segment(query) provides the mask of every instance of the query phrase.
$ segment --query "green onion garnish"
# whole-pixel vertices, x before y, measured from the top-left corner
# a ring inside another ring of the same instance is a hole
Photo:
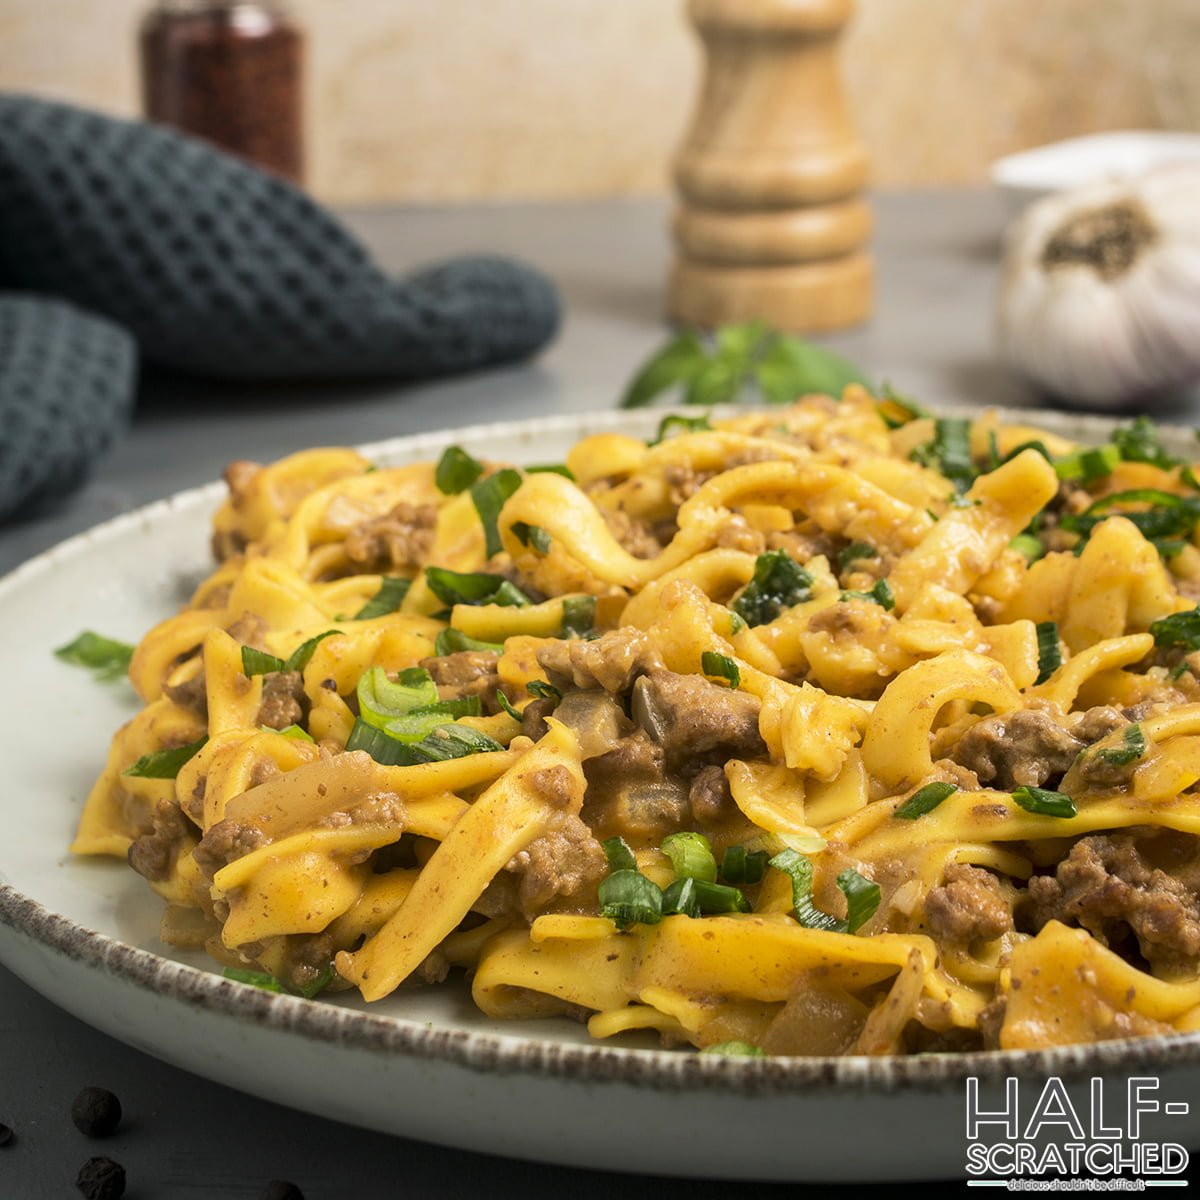
[[[522,477],[516,470],[505,468],[471,486],[471,496],[485,533],[486,554],[489,558],[499,553],[503,549],[498,529],[499,516],[506,502],[521,485]]]
[[[285,664],[283,659],[271,654],[243,645],[241,649],[242,673],[248,677],[275,673],[283,671]]]
[[[484,466],[459,446],[453,445],[446,448],[438,462],[435,472],[435,484],[441,492],[448,495],[461,493],[471,486],[483,472]]]
[[[620,869],[607,876],[599,885],[598,893],[600,915],[612,919],[622,930],[635,923],[656,924],[662,920],[662,890],[648,878],[635,870]]]
[[[522,521],[517,521],[511,527],[513,534],[523,546],[530,547],[538,554],[544,556],[550,553],[552,542],[550,534],[541,526],[531,525]]]
[[[502,653],[504,648],[503,643],[492,643],[473,638],[459,630],[451,628],[446,628],[439,632],[435,642],[435,657],[442,657],[456,652],[471,651]]]
[[[890,384],[884,382],[880,400],[876,407],[878,413],[889,429],[897,429],[916,419],[930,417],[930,413],[916,401],[893,390]]]
[[[179,747],[151,752],[141,757],[121,774],[128,776],[158,779],[175,779],[179,771],[206,743],[208,739],[205,735],[195,741]]]
[[[812,598],[813,577],[783,550],[775,550],[759,555],[756,561],[753,577],[730,607],[751,626],[762,625],[774,620],[782,611]]]
[[[508,579],[500,575],[479,572],[475,573],[461,573],[438,567],[426,567],[425,572],[426,581],[431,591],[447,605],[461,604],[474,606],[490,604],[519,607],[530,605],[529,598]]]
[[[1146,416],[1138,416],[1128,428],[1115,430],[1111,438],[1124,461],[1146,463],[1165,469],[1177,466],[1183,461],[1169,454],[1162,445],[1154,422]]]
[[[223,970],[224,978],[253,986],[262,990],[274,993],[284,993],[285,989],[280,981],[274,976],[269,973],[240,968],[228,967]]]
[[[770,855],[765,850],[748,851],[746,845],[735,845],[727,848],[723,856],[720,868],[720,876],[729,884],[757,884],[763,879]]]
[[[610,871],[628,870],[637,871],[637,862],[633,851],[623,838],[616,836],[605,840],[601,844],[606,856]]]
[[[670,860],[677,878],[691,878],[713,883],[717,876],[717,865],[708,839],[698,832],[679,832],[669,836],[661,843],[661,850]]]
[[[1097,447],[1083,449],[1064,456],[1054,461],[1056,473],[1061,480],[1077,480],[1086,485],[1110,475],[1121,460],[1121,453],[1117,446],[1108,443]]]
[[[751,911],[751,906],[739,888],[723,885],[697,878],[691,878],[702,915]]]
[[[870,544],[859,541],[854,541],[842,549],[837,556],[838,570],[845,571],[854,562],[878,558],[878,553]]]
[[[361,720],[377,728],[385,728],[388,722],[404,715],[415,709],[437,704],[439,700],[438,688],[429,672],[421,667],[402,670],[393,681],[382,666],[372,666],[360,676],[356,690]]]
[[[499,705],[510,717],[520,723],[524,720],[522,713],[518,710],[515,707],[504,692],[502,688],[497,688],[496,693],[496,700]]]
[[[1020,553],[1031,563],[1043,557],[1046,552],[1045,547],[1040,539],[1030,533],[1023,533],[1016,536],[1010,543],[1010,547]]]
[[[376,761],[384,765],[417,765],[422,763],[460,758],[476,753],[499,751],[504,748],[488,736],[466,726],[451,724],[438,725],[420,741],[413,743],[406,742],[366,723],[361,718],[356,721],[346,745],[346,751],[364,750]]]
[[[839,600],[844,601],[856,599],[879,604],[886,611],[892,611],[895,606],[895,598],[886,579],[879,579],[869,591],[862,591],[844,590],[840,592]]]
[[[1190,611],[1175,613],[1154,622],[1149,626],[1149,631],[1153,637],[1156,645],[1162,648],[1180,646],[1190,651],[1200,649],[1200,604]]]
[[[293,723],[281,729],[275,729],[269,726],[259,727],[265,732],[273,732],[290,739],[310,742],[315,742],[314,738],[298,724]]]
[[[577,479],[574,473],[564,464],[544,464],[540,465],[533,465],[523,468],[527,474],[550,473],[557,474],[573,482]]]
[[[743,1041],[732,1040],[711,1045],[700,1050],[699,1054],[735,1057],[766,1057],[766,1052],[759,1047]]]
[[[677,879],[668,886],[663,893],[661,909],[663,916],[684,915],[690,918],[699,918],[702,914],[700,902],[697,894],[696,883],[694,879],[686,877]]]
[[[690,417],[679,414],[674,414],[664,417],[659,426],[655,438],[648,445],[657,445],[675,435],[709,431],[713,428],[707,414],[696,417]]]
[[[54,653],[57,658],[72,665],[80,666],[92,670],[98,680],[106,681],[118,678],[127,673],[135,646],[88,631],[84,631],[70,643],[56,649]]]
[[[593,629],[595,621],[596,599],[593,595],[585,596],[568,596],[562,600],[562,627],[561,636],[567,638],[574,636],[583,637]]]
[[[1147,748],[1146,738],[1140,724],[1134,723],[1124,729],[1121,746],[1102,747],[1096,751],[1096,757],[1107,764],[1115,766],[1125,766],[1144,756]]]
[[[935,423],[935,432],[932,441],[913,450],[910,456],[912,460],[937,470],[954,485],[957,492],[965,491],[973,481],[977,473],[971,458],[970,447],[971,422],[967,419],[949,418],[938,418]]]
[[[945,782],[932,782],[923,786],[913,793],[905,803],[896,809],[893,816],[908,820],[915,819],[933,810],[958,789],[957,785]]]
[[[367,620],[390,614],[397,611],[410,589],[411,581],[402,577],[383,577],[379,591],[354,615],[353,620]]]
[[[562,698],[562,694],[558,689],[546,681],[538,680],[531,680],[526,685],[526,690],[533,696],[540,699],[549,699],[559,703]]]
[[[732,658],[712,651],[703,651],[701,661],[703,675],[722,678],[728,681],[732,688],[738,688],[741,679],[739,666]]]
[[[1062,664],[1062,660],[1058,626],[1055,621],[1037,623],[1036,632],[1038,651],[1039,672],[1035,682],[1039,685],[1046,682]]]
[[[1063,793],[1031,786],[1020,786],[1012,792],[1013,799],[1022,808],[1031,813],[1061,818],[1069,818],[1077,815],[1077,810],[1071,798]]]
[[[877,911],[881,898],[881,891],[878,885],[863,876],[852,867],[838,874],[837,885],[847,899],[848,917],[843,920],[822,911],[815,906],[812,895],[813,870],[811,862],[805,855],[788,848],[773,857],[768,864],[788,875],[792,882],[794,912],[799,923],[805,927],[840,932],[854,933]]]
[[[730,615],[730,637],[735,636],[743,631],[748,627],[747,623],[736,611],[728,610]]]

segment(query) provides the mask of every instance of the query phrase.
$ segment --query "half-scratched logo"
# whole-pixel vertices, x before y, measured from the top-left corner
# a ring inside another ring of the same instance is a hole
[[[966,1171],[969,1187],[1003,1187],[1010,1191],[1139,1191],[1149,1187],[1187,1187],[1185,1173],[1190,1155],[1178,1139],[1187,1135],[1188,1102],[1163,1095],[1157,1077],[1131,1077],[1123,1083],[1095,1078],[1069,1089],[1060,1078],[1052,1076],[1042,1081],[1006,1079],[1002,1099],[982,1097],[978,1078],[968,1077],[966,1092]]]

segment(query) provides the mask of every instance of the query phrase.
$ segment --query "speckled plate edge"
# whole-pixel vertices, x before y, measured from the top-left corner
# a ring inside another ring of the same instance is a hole
[[[591,1044],[559,1043],[481,1032],[441,1029],[399,1017],[382,1016],[266,992],[132,946],[74,922],[5,883],[0,883],[0,922],[36,943],[88,967],[102,970],[149,991],[239,1020],[330,1044],[353,1046],[379,1053],[442,1060],[482,1072],[517,1072],[586,1081],[614,1081],[663,1090],[711,1089],[748,1095],[836,1090],[880,1092],[941,1089],[971,1077],[999,1079],[1014,1075],[1054,1075],[1067,1079],[1122,1070],[1175,1067],[1200,1061],[1200,1033],[1055,1048],[1043,1051],[999,1051],[889,1058],[852,1057],[742,1059]],[[502,435],[535,444],[548,435],[622,431],[644,436],[667,414],[665,410],[558,416],[472,426],[389,439],[360,447],[364,455],[407,462],[431,455],[453,441],[479,445]],[[26,561],[0,580],[0,597],[51,571],[60,562],[140,525],[168,520],[174,513],[219,501],[224,487],[216,482],[181,492],[100,524]],[[1031,423],[1079,441],[1101,440],[1119,423],[1108,418],[1031,409],[996,410],[1003,421]],[[1164,439],[1182,449],[1192,445],[1192,431],[1162,425]],[[979,409],[943,408],[945,415],[977,416]]]

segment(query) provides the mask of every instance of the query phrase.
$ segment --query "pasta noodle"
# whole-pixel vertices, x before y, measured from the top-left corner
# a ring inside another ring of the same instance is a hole
[[[647,442],[612,432],[583,439],[560,467],[518,470],[450,449],[439,463],[380,469],[349,449],[310,450],[268,466],[233,463],[213,539],[219,565],[185,608],[148,632],[132,656],[130,678],[145,706],[115,737],[72,844],[77,854],[124,856],[164,899],[163,939],[206,950],[230,971],[307,995],[356,988],[368,1002],[466,970],[477,1006],[492,1017],[578,1016],[596,1038],[649,1030],[666,1042],[752,1054],[876,1054],[1033,1047],[1200,1029],[1200,484],[1141,421],[1100,452],[983,414],[976,422],[932,419],[852,387],[838,400],[816,395]]]

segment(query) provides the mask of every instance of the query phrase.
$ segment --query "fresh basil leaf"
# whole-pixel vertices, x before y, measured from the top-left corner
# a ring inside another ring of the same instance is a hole
[[[754,574],[750,582],[732,604],[732,610],[752,627],[772,622],[785,610],[812,598],[813,577],[782,549],[760,554],[756,560]]]
[[[411,581],[402,577],[383,577],[379,591],[354,615],[353,620],[368,620],[391,614],[399,609],[411,586]]]
[[[175,779],[179,771],[207,743],[208,737],[204,736],[191,743],[179,747],[152,752],[142,756],[133,764],[121,773],[126,776],[159,779]]]
[[[71,642],[56,649],[53,654],[62,661],[92,670],[98,680],[106,681],[118,678],[127,673],[135,649],[133,645],[103,636],[91,631],[84,631]]]
[[[506,502],[521,485],[522,477],[516,470],[505,468],[471,486],[471,496],[485,532],[486,557],[491,558],[503,549],[498,528],[499,516]]]
[[[878,558],[878,552],[871,546],[865,542],[855,541],[843,548],[837,555],[838,570],[845,571],[853,562],[871,560]]]
[[[576,477],[572,471],[564,464],[543,464],[524,467],[525,474],[552,473],[557,474],[573,482],[576,482]]]
[[[660,394],[672,388],[689,382],[709,359],[699,336],[694,331],[685,330],[653,354],[639,369],[629,384],[621,400],[621,408],[634,408],[648,405]]]
[[[435,471],[435,484],[441,492],[448,495],[459,494],[475,483],[484,470],[484,465],[456,444],[446,448],[438,462]]]
[[[895,597],[886,579],[879,579],[869,591],[842,590],[838,598],[842,601],[857,599],[878,604],[886,611],[892,611],[895,606]]]
[[[870,388],[871,384],[860,370],[846,359],[822,347],[791,335],[779,334],[773,338],[754,368],[754,377],[766,400],[774,404],[789,404],[805,394],[827,395],[839,400],[847,385],[858,383]]]
[[[550,553],[552,541],[550,534],[543,527],[519,521],[514,523],[511,527],[513,534],[523,546],[530,547],[538,554],[544,556]]]
[[[484,573],[462,573],[439,567],[426,567],[425,572],[426,581],[431,591],[444,603],[451,606],[459,604],[474,606],[494,604],[504,606],[524,607],[530,604],[529,598],[508,579],[500,575]]]
[[[736,367],[720,358],[713,358],[689,379],[683,402],[689,405],[698,405],[708,407],[732,402],[737,396],[742,384],[742,376]]]

